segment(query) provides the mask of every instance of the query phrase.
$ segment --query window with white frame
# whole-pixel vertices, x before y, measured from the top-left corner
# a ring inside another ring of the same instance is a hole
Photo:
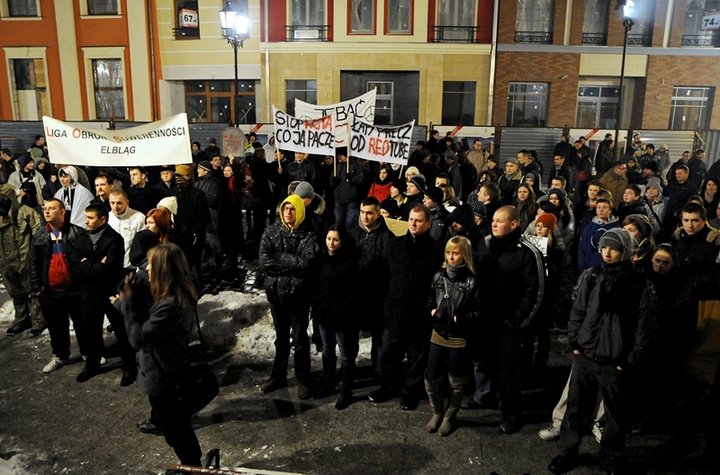
[[[606,45],[607,37],[607,31],[609,12],[609,0],[585,0],[585,7],[582,34],[582,43],[594,45]]]
[[[606,128],[610,129],[615,128],[617,115],[619,92],[619,87],[610,85],[605,86],[597,85],[581,85],[578,89],[578,93],[576,117],[576,127],[585,128]]]
[[[386,33],[391,34],[412,34],[413,5],[413,0],[386,0]]]
[[[299,99],[305,102],[316,104],[317,102],[317,80],[285,80],[286,113],[294,116],[295,110],[294,112],[295,99]]]
[[[119,59],[92,59],[92,66],[95,104],[96,119],[125,119],[125,104],[123,81],[122,61]]]
[[[350,34],[375,34],[375,4],[376,0],[349,0],[350,30]]]
[[[117,0],[87,0],[87,11],[88,15],[118,15],[119,13]]]
[[[13,104],[14,118],[18,120],[40,120],[42,115],[51,115],[46,78],[45,64],[43,58],[24,58],[20,59],[9,59],[9,65],[11,81],[11,95]]]
[[[7,16],[12,17],[38,17],[38,9],[37,0],[7,0]]]
[[[471,125],[475,123],[476,82],[468,81],[444,81],[443,86],[442,119],[442,124],[449,125]]]
[[[685,130],[708,129],[710,118],[712,114],[712,105],[714,97],[715,87],[701,87],[677,86],[673,88],[673,94],[671,104],[671,112],[669,126],[670,130]]]
[[[375,108],[374,123],[380,125],[394,125],[395,113],[394,115],[395,101],[395,81],[390,81],[369,80],[366,84],[366,90],[369,91],[376,88],[376,97]]]
[[[544,127],[546,123],[549,83],[514,82],[509,83],[507,123],[510,126],[535,126]]]
[[[703,30],[703,16],[708,12],[720,10],[720,0],[695,0],[688,3],[688,7],[686,11],[683,35],[682,40],[682,46],[720,46],[720,31],[716,30]]]
[[[518,43],[552,43],[552,39],[554,12],[554,0],[517,0],[516,5],[515,41]]]

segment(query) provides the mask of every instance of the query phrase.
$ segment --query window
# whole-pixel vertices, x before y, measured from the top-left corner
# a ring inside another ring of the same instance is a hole
[[[125,119],[122,61],[118,59],[92,59],[96,119]]]
[[[446,81],[443,84],[442,124],[451,125],[471,125],[475,122],[474,117],[476,94],[476,82]]]
[[[238,123],[256,123],[255,81],[238,81],[237,107],[234,103],[234,81],[198,81],[186,82],[185,86],[186,106],[186,112],[191,123],[205,122],[228,123],[235,123],[236,111]]]
[[[413,0],[386,0],[386,23],[385,32],[389,34],[412,34],[413,4]]]
[[[305,102],[316,104],[317,102],[317,80],[286,80],[285,83],[286,113],[290,115],[295,115],[294,107],[295,99],[299,99]]]
[[[606,45],[609,8],[609,0],[585,0],[585,7],[582,34],[582,43],[594,45]]]
[[[420,73],[416,71],[411,72],[399,71],[340,71],[340,100],[344,101],[361,95],[374,88],[376,89],[376,99],[374,112],[374,124],[379,125],[395,125],[407,123],[418,117],[420,94]],[[371,119],[371,115],[366,113],[365,118]]]
[[[117,0],[87,0],[87,13],[90,15],[119,15]]]
[[[38,17],[38,11],[37,4],[36,0],[7,0],[8,11],[9,17]]]
[[[673,130],[686,130],[707,129],[709,126],[709,121],[712,114],[712,104],[714,97],[715,87],[680,87],[673,87],[673,95],[671,105],[671,112],[669,128]]]
[[[176,39],[200,39],[200,27],[198,4],[198,0],[175,0],[176,10],[176,26],[173,30]]]
[[[375,34],[375,0],[349,0],[350,7],[349,11],[350,19],[350,34]]]
[[[703,22],[703,15],[708,12],[720,10],[720,1],[716,0],[697,0],[689,2],[685,18],[684,30],[682,40],[682,46],[712,46],[716,47],[720,46],[720,32],[714,31],[702,30]]]
[[[476,34],[476,0],[438,0],[437,9],[437,25],[435,29],[434,41],[438,42],[475,42]]]
[[[394,125],[394,95],[395,85],[394,81],[382,81],[370,80],[372,81],[367,81],[366,92],[376,88],[376,97],[374,123],[380,125]]]
[[[16,120],[38,120],[44,115],[50,115],[50,111],[43,59],[35,58],[33,59],[10,59],[11,79],[11,85],[14,115]]]
[[[579,86],[576,119],[576,127],[585,128],[606,128],[610,129],[615,128],[618,108],[619,87],[615,86],[588,86]]]
[[[292,0],[290,7],[290,24],[287,29],[288,36],[287,41],[327,41],[328,27],[325,17],[325,6],[326,0]]]
[[[537,83],[511,82],[509,85],[508,108],[508,113],[507,122],[509,126],[535,126],[544,127],[546,122],[548,91],[549,88],[548,83]]]
[[[554,0],[517,0],[516,9],[515,42],[520,43],[544,43],[548,44],[552,43],[554,8]]]

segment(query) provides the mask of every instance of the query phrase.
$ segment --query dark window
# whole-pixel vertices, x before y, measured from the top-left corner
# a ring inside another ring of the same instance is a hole
[[[234,81],[228,80],[226,81],[189,81],[185,83],[186,109],[189,122],[195,123],[200,122],[235,123]],[[238,81],[237,115],[239,123],[256,123],[255,81]]]
[[[8,0],[8,8],[10,17],[37,17],[38,15],[37,4],[36,0]]]
[[[117,15],[118,11],[117,0],[87,0],[88,14],[91,15]]]
[[[708,128],[711,115],[715,88],[713,87],[693,87],[679,86],[673,88],[673,95],[671,105],[671,112],[669,128],[673,130],[702,130]]]
[[[475,123],[476,82],[448,81],[444,81],[443,86],[442,119],[442,124],[449,125],[471,125]]]
[[[548,93],[549,87],[548,83],[536,83],[512,82],[509,84],[508,107],[508,113],[507,122],[509,126],[535,126],[544,127],[546,123]]]
[[[583,24],[582,39],[582,44],[599,45],[606,45],[607,39],[607,32],[609,9],[609,0],[586,0]]]
[[[290,115],[295,115],[294,107],[295,99],[299,99],[305,102],[315,104],[317,103],[317,80],[285,80],[285,89],[286,113]]]
[[[96,59],[92,61],[93,69],[94,88],[96,119],[125,119],[122,61],[118,59]]]

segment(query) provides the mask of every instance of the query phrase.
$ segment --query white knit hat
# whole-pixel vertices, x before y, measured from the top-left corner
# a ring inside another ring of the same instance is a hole
[[[176,196],[169,196],[160,200],[157,205],[159,207],[163,207],[170,211],[173,216],[177,214],[178,208],[178,204]]]

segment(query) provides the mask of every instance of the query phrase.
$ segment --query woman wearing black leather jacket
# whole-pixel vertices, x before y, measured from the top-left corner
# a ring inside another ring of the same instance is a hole
[[[438,431],[441,436],[449,435],[454,428],[456,416],[464,394],[464,389],[470,378],[472,367],[472,363],[466,339],[470,332],[470,323],[477,315],[476,307],[478,287],[472,257],[472,245],[466,237],[454,236],[445,245],[445,262],[442,269],[436,273],[433,279],[429,305],[432,317],[433,328],[428,356],[428,365],[425,377],[425,386],[433,413],[432,417],[426,425],[428,432]],[[444,401],[442,393],[442,384],[446,374],[450,381],[451,393],[447,409],[444,411]]]

